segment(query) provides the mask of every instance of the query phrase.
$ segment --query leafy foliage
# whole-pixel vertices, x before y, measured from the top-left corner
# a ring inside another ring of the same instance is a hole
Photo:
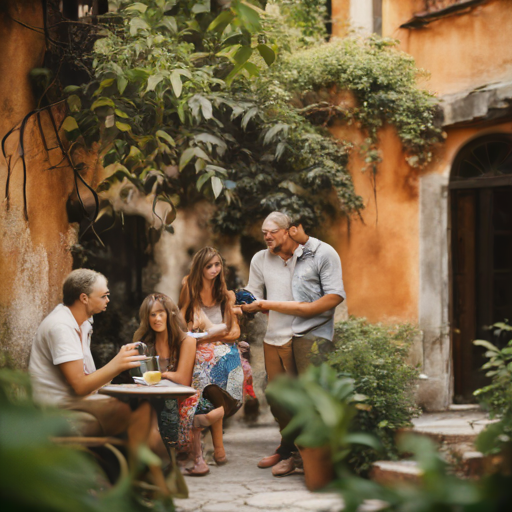
[[[436,123],[436,101],[433,95],[416,87],[417,74],[425,74],[416,68],[412,57],[395,49],[398,41],[374,36],[366,39],[351,37],[316,46],[285,56],[277,69],[273,70],[286,90],[294,93],[298,101],[302,104],[308,117],[323,114],[327,121],[333,116],[351,124],[358,123],[367,131],[368,137],[365,148],[368,165],[379,161],[379,155],[375,152],[378,141],[378,131],[387,122],[395,127],[408,155],[408,163],[414,167],[420,167],[429,163],[432,158],[432,147],[442,139],[442,131]],[[355,102],[340,109],[332,99],[317,93],[335,86],[337,91],[349,91],[353,94]]]
[[[343,496],[346,512],[356,512],[365,500],[380,500],[379,509],[385,512],[440,512],[485,512],[507,510],[510,503],[510,492],[505,485],[510,485],[510,477],[495,475],[485,480],[482,485],[471,481],[459,479],[448,471],[447,464],[439,454],[433,442],[427,438],[421,436],[406,435],[399,442],[399,450],[413,454],[422,475],[419,484],[405,484],[389,487],[383,486],[373,481],[361,478],[346,472],[331,487],[337,489]]]
[[[277,404],[291,414],[292,418],[290,422],[282,432],[284,436],[293,436],[297,445],[307,447],[317,447],[330,446],[334,464],[340,463],[350,451],[349,446],[353,443],[362,444],[378,448],[377,444],[371,436],[349,432],[352,420],[356,412],[356,407],[350,402],[365,400],[365,396],[357,395],[354,391],[353,381],[348,378],[340,378],[336,372],[325,363],[317,367],[311,365],[306,372],[297,379],[285,376],[270,383],[267,388],[266,394],[272,402]]]
[[[475,340],[473,343],[486,349],[485,355],[489,360],[483,365],[482,369],[486,371],[486,376],[491,378],[491,384],[475,391],[474,395],[478,397],[490,410],[493,415],[499,417],[505,415],[508,411],[512,412],[512,340],[501,350],[491,343],[485,340]],[[495,335],[498,336],[503,332],[512,331],[512,326],[504,322],[500,322],[493,325]]]
[[[499,418],[498,422],[488,425],[484,431],[480,434],[477,440],[477,448],[485,453],[498,453],[502,451],[504,446],[510,445],[512,441],[512,339],[504,348],[500,349],[486,340],[475,340],[473,344],[486,348],[485,356],[490,360],[481,367],[486,371],[486,376],[491,378],[491,384],[475,391],[474,395],[481,401],[483,406],[489,409],[492,417]],[[512,330],[512,326],[505,322],[499,322],[492,326],[496,338],[503,334],[507,334]]]
[[[348,321],[338,323],[335,328],[335,350],[331,355],[328,362],[335,370],[353,378],[356,392],[367,397],[354,420],[354,430],[373,434],[380,442],[382,446],[381,452],[365,447],[354,447],[348,459],[349,463],[357,473],[365,473],[371,468],[371,464],[380,457],[386,459],[396,459],[399,453],[395,441],[396,430],[411,425],[410,419],[419,414],[414,398],[415,381],[419,372],[405,362],[414,337],[417,333],[416,329],[407,324],[392,326],[377,324],[371,324],[364,319],[351,317]]]
[[[58,445],[51,441],[51,436],[68,435],[69,426],[63,411],[36,408],[31,400],[29,375],[18,371],[0,369],[0,408],[2,412],[0,423],[0,494],[2,498],[2,510],[6,512],[37,510],[52,512],[66,512],[70,510],[78,512],[108,512],[114,510],[123,510],[127,512],[143,511],[150,508],[157,511],[174,511],[172,500],[155,500],[149,507],[145,501],[137,501],[132,495],[130,478],[120,480],[113,488],[106,490],[106,478],[94,461],[83,452],[72,448]]]
[[[63,123],[73,150],[97,144],[109,177],[99,186],[102,197],[114,206],[135,196],[147,195],[154,200],[155,226],[170,229],[177,207],[206,198],[218,204],[215,226],[223,232],[238,233],[273,209],[284,209],[293,215],[300,212],[310,226],[324,218],[341,211],[350,215],[364,207],[355,192],[346,167],[350,145],[332,138],[327,127],[332,119],[361,123],[369,135],[365,150],[370,163],[378,162],[377,131],[386,121],[395,124],[414,165],[425,163],[439,134],[433,125],[432,97],[415,87],[416,70],[411,59],[396,51],[390,41],[374,38],[368,41],[354,39],[324,45],[325,0],[296,1],[274,0],[266,13],[255,3],[234,0],[228,4],[196,0],[144,0],[136,3],[121,1],[117,15],[109,14],[100,25],[100,36],[89,59],[92,79],[81,88],[72,86],[65,89],[71,115]],[[333,103],[332,86],[353,92],[357,104],[349,107]],[[307,91],[314,92],[322,101],[305,101]]]

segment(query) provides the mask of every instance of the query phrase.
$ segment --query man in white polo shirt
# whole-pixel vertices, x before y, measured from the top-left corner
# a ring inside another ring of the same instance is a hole
[[[56,406],[87,413],[95,418],[96,422],[88,422],[86,435],[115,435],[127,430],[130,445],[137,445],[148,438],[151,422],[151,409],[148,402],[144,402],[133,412],[128,404],[116,399],[96,394],[97,390],[123,371],[140,365],[141,356],[133,344],[123,346],[115,357],[103,367],[96,370],[90,348],[92,329],[92,316],[105,310],[109,302],[109,292],[106,278],[100,273],[87,269],[78,269],[68,275],[63,285],[63,304],[59,304],[42,322],[38,329],[32,346],[29,365],[35,401],[42,405]]]
[[[280,212],[273,212],[263,221],[262,230],[268,249],[258,252],[251,261],[249,282],[247,288],[259,299],[251,304],[242,306],[243,312],[269,311],[267,330],[264,339],[264,351],[265,365],[269,382],[283,372],[294,376],[303,372],[308,367],[314,354],[320,359],[331,349],[334,330],[334,308],[345,299],[340,258],[331,246],[305,234],[301,221],[293,224],[288,216]],[[257,466],[264,468],[273,466],[273,476],[284,476],[294,471],[295,467],[293,454],[296,450],[293,440],[282,438],[276,453],[261,460]],[[272,412],[282,431],[290,419],[280,408],[271,404]]]

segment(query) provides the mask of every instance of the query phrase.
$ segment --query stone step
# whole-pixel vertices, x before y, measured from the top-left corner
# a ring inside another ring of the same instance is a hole
[[[450,410],[438,413],[429,413],[413,420],[414,426],[411,430],[415,434],[427,436],[439,444],[442,450],[448,450],[460,456],[465,453],[475,451],[474,442],[479,434],[491,421],[485,412],[471,404],[465,405],[453,405]]]
[[[416,461],[402,460],[400,461],[378,461],[374,463],[370,475],[371,479],[381,484],[394,486],[405,482],[408,483],[416,483],[420,481],[422,475],[422,471],[419,468]]]

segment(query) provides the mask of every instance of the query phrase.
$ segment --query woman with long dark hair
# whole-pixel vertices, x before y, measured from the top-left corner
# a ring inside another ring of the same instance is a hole
[[[242,406],[244,376],[238,347],[235,343],[241,334],[237,318],[234,312],[235,302],[235,294],[227,289],[222,258],[219,252],[211,247],[205,247],[194,255],[189,275],[184,278],[179,302],[179,306],[189,329],[193,331],[201,331],[207,335],[197,340],[196,360],[193,372],[192,387],[201,391],[203,399],[215,410],[222,408],[225,418],[232,415]],[[211,429],[214,448],[214,458],[217,464],[223,464],[227,461],[222,436],[222,416],[218,421],[211,424]]]
[[[139,314],[140,324],[132,339],[145,343],[147,347],[147,355],[158,355],[162,378],[181,384],[190,386],[196,357],[196,340],[185,333],[186,328],[178,308],[170,298],[163,294],[155,293],[146,297],[141,305]],[[200,393],[181,401],[166,400],[157,404],[157,416],[160,433],[166,447],[176,447],[179,452],[192,452],[195,463],[195,467],[191,474],[207,474],[209,470],[202,456],[200,436],[194,434],[194,425],[208,425],[218,420],[223,414],[223,410],[200,409]]]

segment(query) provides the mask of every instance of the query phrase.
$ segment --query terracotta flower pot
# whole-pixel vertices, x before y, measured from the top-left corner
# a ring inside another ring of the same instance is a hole
[[[305,482],[308,490],[313,491],[321,489],[331,482],[334,478],[334,469],[331,456],[331,452],[329,447],[310,448],[302,447],[298,447],[303,462],[305,478]]]

